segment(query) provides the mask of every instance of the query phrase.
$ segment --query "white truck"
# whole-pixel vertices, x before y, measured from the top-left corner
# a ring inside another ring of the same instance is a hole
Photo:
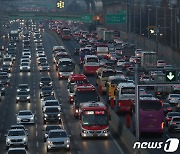
[[[159,98],[167,98],[165,97],[173,91],[173,87],[171,86],[155,86],[154,88],[155,96]],[[155,76],[154,77],[154,81],[157,82],[163,82],[161,83],[166,82],[166,79],[165,74],[160,74],[162,75],[159,74]]]
[[[114,31],[110,30],[106,31],[108,30],[104,31],[103,36],[103,40],[107,42],[114,42]]]
[[[146,67],[151,68],[156,67],[157,57],[157,56],[156,52],[152,51],[143,51],[141,55],[141,67],[148,68]]]
[[[18,30],[11,30],[9,34],[9,36],[10,40],[19,41],[19,34]]]
[[[97,35],[99,39],[103,39],[104,33],[105,30],[106,32],[106,28],[102,27],[97,27],[96,32],[97,30]]]

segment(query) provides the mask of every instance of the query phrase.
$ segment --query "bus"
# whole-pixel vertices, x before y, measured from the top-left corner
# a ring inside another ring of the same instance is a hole
[[[63,40],[71,40],[71,36],[72,37],[70,29],[62,29],[61,36]]]
[[[82,138],[89,137],[108,137],[109,135],[109,117],[110,117],[107,106],[101,102],[91,102],[91,101],[89,102],[81,103],[80,106],[79,111],[80,109],[80,134]]]
[[[116,108],[117,112],[129,112],[129,114],[132,110],[133,105],[135,98],[135,84],[133,83],[126,82],[124,83],[119,83],[118,87],[117,85],[116,96]]]
[[[140,133],[158,133],[162,135],[164,131],[164,111],[163,102],[157,98],[153,97],[140,97],[139,104],[139,127]],[[135,125],[135,118],[133,118],[134,120],[133,124]]]
[[[98,57],[95,55],[86,55],[84,59],[84,65],[83,66],[85,75],[86,74],[96,74],[97,69],[99,69],[100,65]]]

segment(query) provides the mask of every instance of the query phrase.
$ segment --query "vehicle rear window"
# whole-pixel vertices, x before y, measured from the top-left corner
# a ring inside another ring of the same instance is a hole
[[[159,101],[140,101],[140,109],[144,110],[145,111],[157,111],[161,109],[162,107],[162,103]]]
[[[104,71],[102,75],[102,77],[107,77],[116,75],[116,72],[112,71]]]
[[[9,153],[7,154],[27,154],[25,150],[11,150],[7,152]]]

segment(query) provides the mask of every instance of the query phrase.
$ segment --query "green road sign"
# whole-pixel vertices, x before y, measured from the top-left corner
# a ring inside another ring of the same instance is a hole
[[[125,15],[126,17],[127,11],[125,10],[119,10],[118,9],[117,14],[121,15]]]
[[[107,14],[106,17],[106,23],[109,24],[123,23],[126,23],[126,14],[120,15],[122,14]]]
[[[91,15],[85,15],[81,17],[81,19],[82,21],[87,23],[91,23],[93,19],[93,16]]]
[[[176,71],[166,71],[166,81],[172,82],[176,81]]]

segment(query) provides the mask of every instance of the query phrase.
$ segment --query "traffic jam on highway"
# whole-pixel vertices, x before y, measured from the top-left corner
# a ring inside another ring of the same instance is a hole
[[[121,145],[121,141],[115,139],[113,133],[111,112],[115,113],[130,132],[135,135],[136,131],[135,104],[135,66],[146,68],[155,68],[160,69],[155,71],[141,71],[138,75],[138,80],[146,86],[139,88],[139,132],[143,141],[163,141],[170,137],[179,138],[180,122],[180,86],[176,85],[170,86],[149,86],[147,84],[152,82],[166,81],[165,76],[165,69],[172,69],[173,66],[160,59],[154,51],[147,51],[137,48],[138,45],[122,40],[119,32],[102,27],[97,27],[96,31],[89,32],[85,24],[81,22],[63,21],[44,21],[22,20],[14,20],[6,23],[4,31],[7,33],[1,38],[4,46],[0,48],[1,52],[0,79],[0,116],[2,117],[0,123],[0,152],[10,154],[24,154],[29,153],[33,154],[56,153],[62,152],[63,153],[128,153],[126,148]],[[171,72],[168,76],[169,80],[173,79],[173,75]]]

